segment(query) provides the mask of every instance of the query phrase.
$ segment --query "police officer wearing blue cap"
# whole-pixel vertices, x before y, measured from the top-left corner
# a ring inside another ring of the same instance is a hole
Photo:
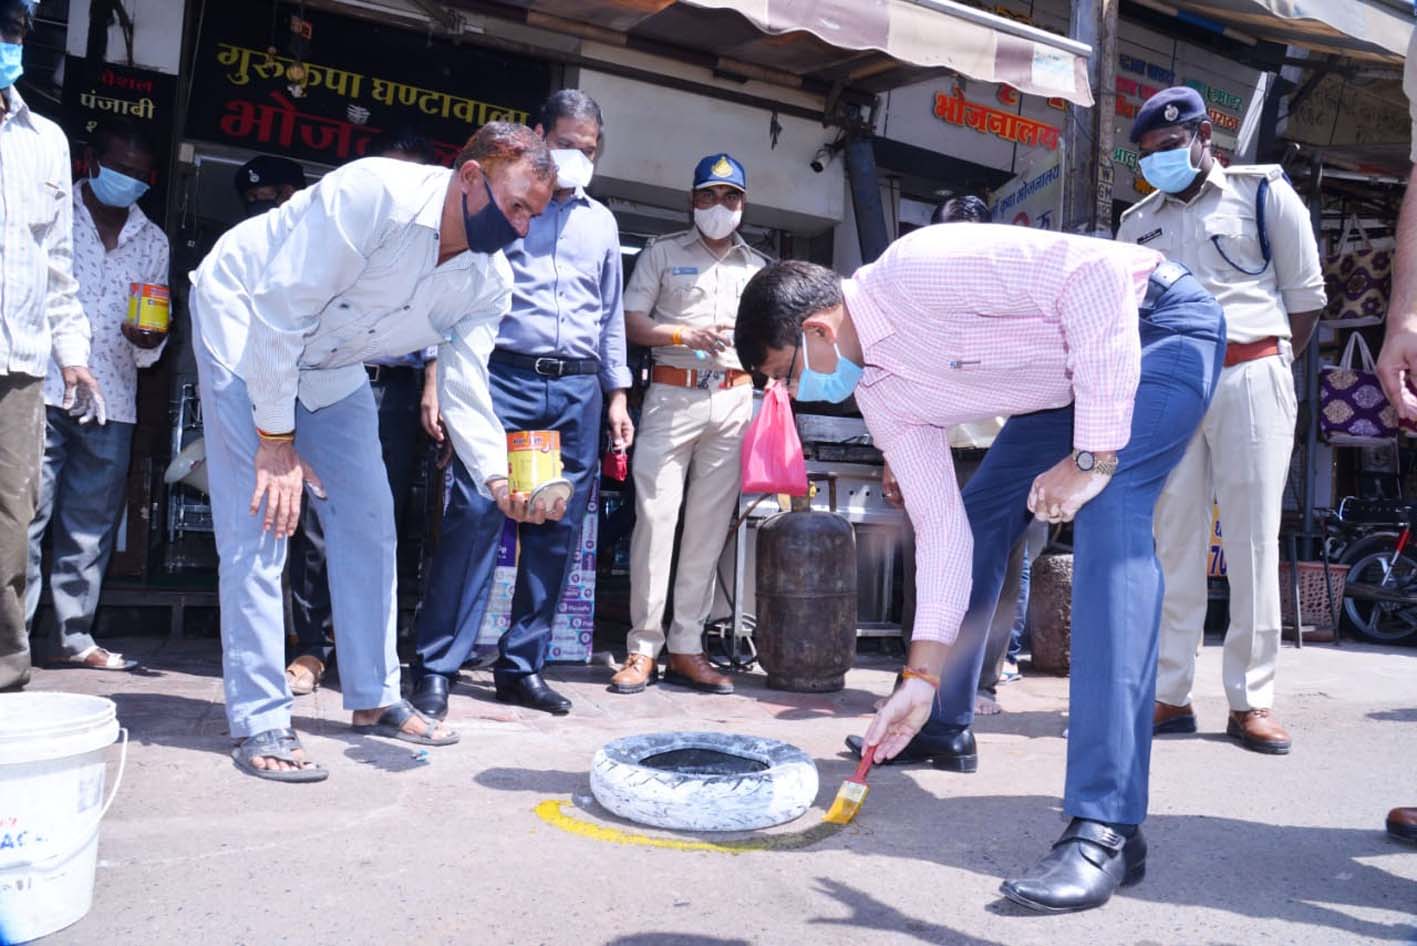
[[[1194,733],[1198,727],[1190,700],[1207,604],[1206,555],[1210,539],[1210,517],[1205,514],[1213,495],[1219,503],[1230,589],[1230,623],[1225,642],[1223,678],[1230,709],[1226,733],[1253,751],[1277,755],[1290,751],[1290,736],[1273,716],[1274,682],[1281,629],[1278,535],[1297,413],[1291,362],[1308,342],[1325,301],[1324,280],[1308,210],[1277,165],[1225,166],[1215,157],[1212,127],[1202,95],[1187,86],[1160,91],[1141,107],[1130,136],[1139,147],[1141,173],[1156,191],[1124,213],[1117,238],[1150,247],[1187,266],[1224,307],[1228,345],[1222,375],[1205,419],[1163,491],[1156,513],[1157,550],[1165,576],[1154,719],[1156,733]]]
[[[248,218],[283,205],[295,193],[308,185],[303,167],[292,159],[271,155],[258,155],[240,167],[234,175],[234,185]]]
[[[637,694],[657,678],[659,653],[668,647],[667,680],[717,694],[733,692],[732,681],[712,668],[702,652],[702,630],[712,603],[716,570],[740,490],[740,455],[743,432],[752,415],[752,385],[732,346],[732,333],[741,294],[749,279],[769,262],[737,235],[746,202],[747,175],[741,163],[724,152],[706,155],[694,169],[690,199],[693,227],[655,239],[640,255],[625,293],[626,328],[630,341],[653,349],[654,366],[644,403],[634,462],[636,522],[631,542],[631,623],[625,667],[612,679],[612,691]],[[675,578],[673,620],[666,638],[663,625],[681,503],[684,523]]]

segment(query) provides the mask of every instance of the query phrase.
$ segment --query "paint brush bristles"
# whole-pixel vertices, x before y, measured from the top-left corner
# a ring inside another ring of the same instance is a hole
[[[844,825],[850,823],[858,813],[869,791],[866,778],[873,761],[875,750],[874,746],[863,747],[862,759],[855,773],[843,782],[831,807],[824,818],[824,822]]]

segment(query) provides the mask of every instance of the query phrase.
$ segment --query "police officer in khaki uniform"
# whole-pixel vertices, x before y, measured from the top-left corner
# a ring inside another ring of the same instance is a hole
[[[1156,733],[1193,733],[1197,726],[1190,699],[1206,609],[1206,559],[1212,495],[1218,502],[1223,526],[1230,596],[1230,624],[1224,644],[1223,679],[1230,710],[1226,733],[1252,750],[1273,754],[1289,752],[1290,736],[1273,716],[1274,682],[1281,633],[1278,534],[1294,436],[1297,407],[1291,366],[1295,355],[1306,347],[1325,301],[1324,282],[1308,209],[1276,165],[1224,167],[1214,158],[1205,102],[1194,89],[1180,87],[1163,90],[1142,105],[1130,137],[1140,147],[1142,174],[1158,190],[1124,213],[1117,239],[1148,246],[1187,266],[1224,307],[1228,342],[1223,373],[1206,417],[1164,490],[1156,511],[1157,548],[1165,577],[1154,721]]]
[[[734,351],[731,340],[740,296],[748,280],[769,262],[737,234],[746,200],[746,174],[741,164],[725,153],[705,156],[695,168],[691,199],[694,227],[656,239],[642,253],[623,296],[627,333],[632,343],[653,348],[654,365],[639,427],[633,469],[636,492],[636,519],[631,548],[631,630],[625,667],[611,680],[614,692],[638,693],[657,678],[657,658],[666,641],[663,623],[681,501],[686,506],[674,589],[674,618],[668,637],[667,681],[717,693],[733,692],[732,680],[714,670],[702,653],[702,630],[712,603],[715,573],[740,491],[740,457],[743,432],[751,418],[753,388]]]

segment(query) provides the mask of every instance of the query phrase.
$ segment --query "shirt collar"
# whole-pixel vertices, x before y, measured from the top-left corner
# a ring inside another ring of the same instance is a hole
[[[20,94],[17,87],[12,84],[9,88],[2,91],[6,98],[7,110],[4,117],[4,121],[15,120],[20,120],[27,124],[31,124],[28,105]]]
[[[843,301],[847,314],[855,328],[868,361],[872,348],[881,341],[894,333],[894,328],[889,319],[878,310],[867,297],[863,288],[855,278],[849,277],[842,280],[841,286]]]
[[[150,223],[149,218],[135,202],[128,210],[128,215],[118,237],[118,246],[123,245],[136,236]],[[89,186],[86,180],[81,180],[72,187],[75,220],[84,222],[97,233],[97,226],[89,210],[82,197],[83,190]]]
[[[416,225],[431,229],[441,242],[441,231],[444,200],[454,172],[446,168],[430,168],[427,176],[422,183],[422,193],[418,196],[422,203],[412,222]],[[474,254],[469,250],[465,250],[443,263],[441,268],[459,268],[472,265],[474,257],[479,255],[491,256],[496,254]],[[436,250],[434,260],[439,254]]]
[[[577,186],[569,197],[564,201],[559,202],[565,206],[573,203],[588,203],[590,198],[582,186]],[[552,201],[557,202],[553,193]]]
[[[432,229],[436,233],[441,233],[442,217],[444,200],[454,172],[450,169],[439,168],[431,169],[423,184],[423,191],[420,197],[422,203],[413,223]]]

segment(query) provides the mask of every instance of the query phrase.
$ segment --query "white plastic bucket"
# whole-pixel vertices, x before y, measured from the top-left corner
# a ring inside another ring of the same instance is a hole
[[[113,701],[101,697],[53,692],[25,692],[0,696],[0,946],[28,942],[73,924],[89,911],[92,901],[99,826],[120,785],[126,761],[127,730],[120,730]],[[112,791],[104,800],[105,768],[103,753],[122,733],[122,755]]]

